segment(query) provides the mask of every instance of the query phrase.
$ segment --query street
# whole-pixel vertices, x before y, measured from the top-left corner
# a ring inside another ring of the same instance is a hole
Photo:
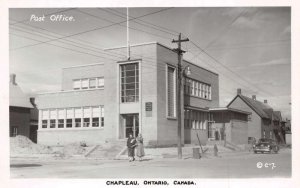
[[[49,160],[43,159],[11,159],[11,178],[265,178],[278,177],[287,178],[291,177],[291,149],[283,149],[277,154],[255,154],[247,152],[238,152],[223,156],[198,159],[191,159],[191,158],[179,160],[175,158],[145,160],[141,162],[137,161],[129,162],[126,160],[104,160],[82,159],[53,159]]]

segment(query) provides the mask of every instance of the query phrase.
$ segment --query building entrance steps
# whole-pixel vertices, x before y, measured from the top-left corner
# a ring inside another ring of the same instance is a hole
[[[105,143],[97,145],[84,156],[87,158],[106,159],[115,159],[116,156],[123,150],[124,150],[124,147],[126,147],[126,140],[110,140]]]

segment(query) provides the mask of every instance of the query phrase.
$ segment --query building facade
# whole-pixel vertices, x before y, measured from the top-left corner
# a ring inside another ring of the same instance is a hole
[[[256,96],[254,95],[250,98],[246,96],[242,95],[241,89],[238,88],[236,97],[227,105],[227,107],[247,111],[251,113],[249,117],[248,126],[248,137],[253,137],[257,140],[261,138],[270,138],[275,140],[278,142],[284,142],[284,139],[280,129],[282,120],[280,111],[274,111],[272,107],[268,104],[267,99],[263,102],[256,100]]]
[[[177,54],[171,49],[159,43],[149,43],[131,46],[131,60],[105,61],[104,63],[63,68],[62,87],[61,91],[38,94],[36,101],[39,112],[39,119],[38,142],[49,145],[57,145],[83,141],[93,144],[101,143],[111,140],[122,140],[127,138],[130,133],[136,135],[141,132],[147,145],[175,145],[177,141],[177,89],[178,85],[177,74]],[[189,111],[193,111],[197,115],[189,117],[182,118],[182,125],[191,117],[197,124],[190,129],[186,126],[182,126],[182,135],[193,134],[188,138],[182,138],[182,142],[197,142],[196,133],[204,144],[208,138],[208,128],[209,108],[219,106],[219,82],[217,74],[186,61],[182,61],[183,67],[189,66],[192,71],[191,75],[183,79],[184,87],[184,97],[182,97],[182,117]],[[126,53],[126,47],[107,49],[107,53]]]
[[[35,107],[33,100],[29,98],[26,94],[24,94],[20,87],[16,82],[16,77],[15,73],[10,75],[9,92],[10,92],[9,99],[9,128],[10,134],[9,132],[10,137],[14,137],[18,135],[22,135],[27,137],[31,139],[34,143],[35,142],[37,141],[37,132],[38,124],[37,126],[38,116],[38,111]]]

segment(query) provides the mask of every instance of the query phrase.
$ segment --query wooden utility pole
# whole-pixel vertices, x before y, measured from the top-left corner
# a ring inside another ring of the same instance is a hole
[[[181,99],[182,94],[183,96],[182,87],[182,73],[183,75],[181,62],[182,60],[182,54],[186,52],[181,49],[181,43],[189,41],[189,39],[188,38],[184,39],[181,38],[181,34],[180,32],[178,39],[179,40],[172,40],[172,43],[176,43],[178,44],[178,48],[173,50],[178,54],[178,81],[177,100],[177,112],[178,130],[178,159],[182,159],[182,147],[181,143],[182,135],[181,128],[182,130],[181,114],[182,110]]]

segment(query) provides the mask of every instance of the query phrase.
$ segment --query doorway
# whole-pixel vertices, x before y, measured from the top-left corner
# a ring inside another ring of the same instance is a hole
[[[134,136],[132,137],[137,137],[139,133],[139,114],[123,114],[122,117],[123,121],[122,122],[123,125],[122,126],[125,133],[125,138],[128,138],[131,133]]]

